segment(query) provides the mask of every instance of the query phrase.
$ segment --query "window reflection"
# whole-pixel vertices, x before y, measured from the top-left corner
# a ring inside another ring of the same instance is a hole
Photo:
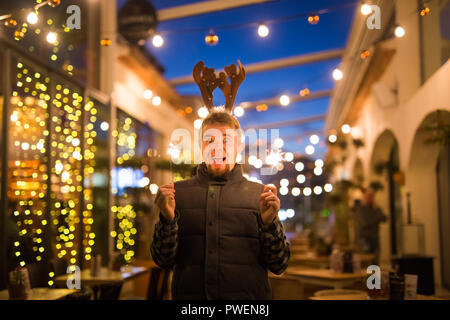
[[[124,264],[129,263],[135,259],[139,249],[139,233],[144,215],[150,214],[152,205],[151,196],[149,188],[150,182],[150,168],[149,163],[151,155],[155,154],[157,139],[157,133],[148,126],[138,121],[119,109],[117,115],[117,129],[111,134],[115,137],[117,154],[115,163],[115,167],[112,171],[112,191],[115,196],[115,202],[111,209],[115,219],[115,228],[111,235],[115,238],[116,264]]]

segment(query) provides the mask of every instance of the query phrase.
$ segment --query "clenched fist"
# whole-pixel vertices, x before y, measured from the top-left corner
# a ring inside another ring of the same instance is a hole
[[[174,185],[175,184],[172,183],[159,187],[155,200],[156,205],[158,206],[162,214],[167,220],[172,221],[175,216],[175,192]]]
[[[260,196],[259,200],[260,202],[260,210],[262,222],[266,225],[270,224],[274,219],[278,213],[280,209],[280,200],[277,195],[277,191],[276,187],[272,186],[265,185],[263,192]]]

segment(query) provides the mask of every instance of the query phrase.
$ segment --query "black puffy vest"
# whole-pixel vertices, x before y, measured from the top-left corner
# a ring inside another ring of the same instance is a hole
[[[197,175],[192,178],[175,183],[175,190],[176,210],[179,215],[178,226],[178,248],[172,283],[172,294],[174,299],[271,299],[271,290],[268,280],[267,270],[262,259],[260,239],[260,228],[262,224],[259,211],[259,197],[263,190],[263,185],[249,181],[243,177],[241,165],[237,164],[225,179],[217,180],[210,179],[204,163],[198,166]]]

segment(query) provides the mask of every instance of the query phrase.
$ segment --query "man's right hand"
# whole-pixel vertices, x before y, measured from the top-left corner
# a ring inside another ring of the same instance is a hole
[[[174,185],[175,184],[172,183],[159,187],[155,200],[156,205],[158,206],[162,214],[167,220],[172,221],[175,216],[175,192]]]

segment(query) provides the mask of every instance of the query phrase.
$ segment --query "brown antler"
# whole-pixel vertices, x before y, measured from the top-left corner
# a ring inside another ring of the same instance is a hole
[[[220,72],[219,77],[219,87],[223,93],[225,97],[225,109],[231,113],[233,108],[234,103],[237,92],[240,85],[244,80],[246,75],[245,70],[242,66],[240,60],[238,60],[239,68],[239,74],[237,74],[236,65],[232,63],[230,66],[226,66],[224,69],[230,80],[230,83],[228,83],[227,77],[224,72]]]
[[[193,68],[193,76],[194,80],[197,84],[200,89],[202,97],[206,107],[209,109],[213,109],[213,96],[212,92],[218,87],[219,82],[216,76],[213,68],[209,68],[205,66],[203,61],[199,61]]]

